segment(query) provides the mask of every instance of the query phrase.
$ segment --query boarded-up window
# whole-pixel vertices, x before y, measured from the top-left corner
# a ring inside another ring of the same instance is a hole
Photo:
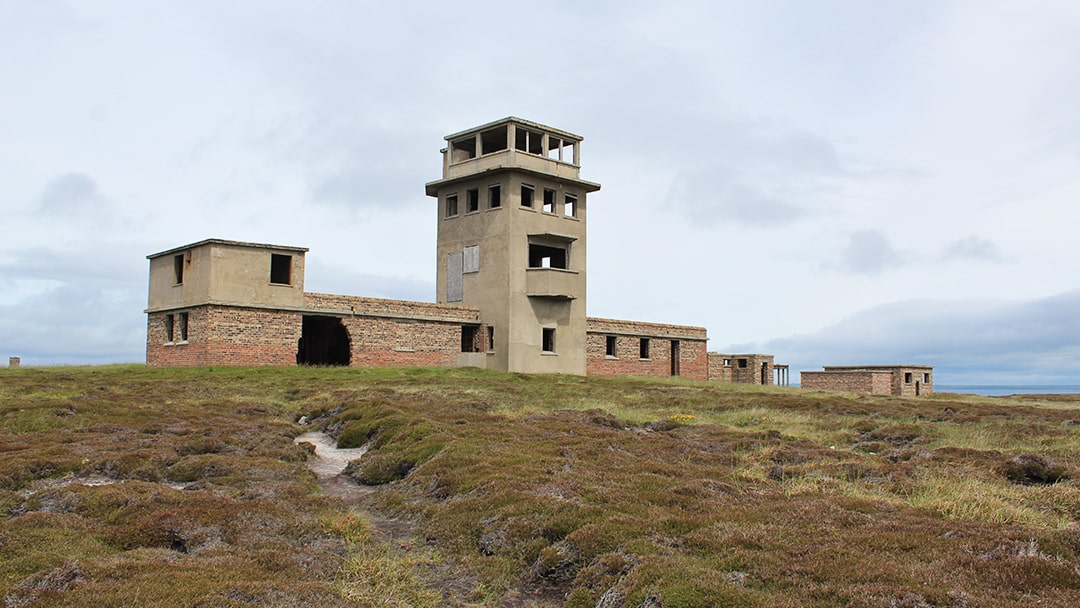
[[[463,251],[463,273],[474,273],[479,271],[480,267],[480,248],[478,244],[473,246],[465,247]]]
[[[463,299],[462,275],[463,269],[463,254],[459,252],[448,253],[447,268],[447,302],[461,302]]]

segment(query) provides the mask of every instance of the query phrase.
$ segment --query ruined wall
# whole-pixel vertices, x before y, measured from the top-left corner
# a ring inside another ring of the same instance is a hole
[[[893,373],[887,371],[854,370],[850,371],[804,371],[800,373],[800,387],[821,390],[867,393],[878,395],[888,395],[893,394]]]
[[[678,375],[692,380],[708,380],[708,361],[706,351],[706,333],[704,328],[687,326],[594,318],[589,318],[586,345],[587,376],[672,376],[672,341],[678,342]],[[649,339],[649,357],[644,359],[640,357],[641,338]],[[607,355],[608,336],[615,338],[615,356]]]
[[[708,366],[709,380],[718,382],[748,384],[774,385],[774,359],[773,355],[751,354],[732,354],[708,352]]]
[[[148,314],[147,343],[147,365],[152,367],[165,366],[232,366],[295,365],[297,345],[301,330],[301,317],[299,313],[260,309],[222,306],[200,306],[194,308]],[[179,315],[184,312],[188,313],[188,340],[180,340],[178,323]],[[166,335],[166,314],[174,314],[174,341],[170,343]]]
[[[418,319],[442,319],[460,321],[479,321],[479,309],[465,306],[352,296],[306,292],[304,295],[305,307],[312,310],[312,315],[320,310],[365,315],[400,317]]]

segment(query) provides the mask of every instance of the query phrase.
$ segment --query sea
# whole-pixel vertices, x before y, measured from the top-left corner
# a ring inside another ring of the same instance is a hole
[[[934,393],[945,392],[974,394],[988,396],[997,396],[1021,394],[1080,394],[1080,385],[958,385],[934,384]]]

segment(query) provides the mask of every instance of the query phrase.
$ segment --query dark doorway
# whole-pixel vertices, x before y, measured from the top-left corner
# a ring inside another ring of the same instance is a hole
[[[329,365],[346,366],[350,365],[351,351],[349,334],[341,319],[336,317],[316,316],[304,316],[302,323],[302,334],[300,339],[296,358],[299,365]]]
[[[680,342],[677,340],[671,340],[671,357],[670,376],[680,376]]]
[[[921,384],[918,380],[915,383],[915,395],[920,397],[921,393]]]
[[[763,386],[769,384],[770,373],[768,367],[768,362],[763,362],[761,368],[761,373],[760,382]]]

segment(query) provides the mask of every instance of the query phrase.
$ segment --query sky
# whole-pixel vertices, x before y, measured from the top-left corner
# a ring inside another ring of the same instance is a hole
[[[211,237],[307,247],[306,291],[434,301],[436,201],[424,195],[424,183],[440,178],[444,135],[513,115],[582,135],[581,177],[603,185],[588,201],[588,315],[705,326],[714,352],[769,352],[796,372],[833,364],[933,364],[938,384],[1080,384],[1080,4],[1073,0],[864,0],[443,2],[161,0],[0,0],[0,356],[20,356],[24,365],[142,362],[145,354],[148,254]]]

